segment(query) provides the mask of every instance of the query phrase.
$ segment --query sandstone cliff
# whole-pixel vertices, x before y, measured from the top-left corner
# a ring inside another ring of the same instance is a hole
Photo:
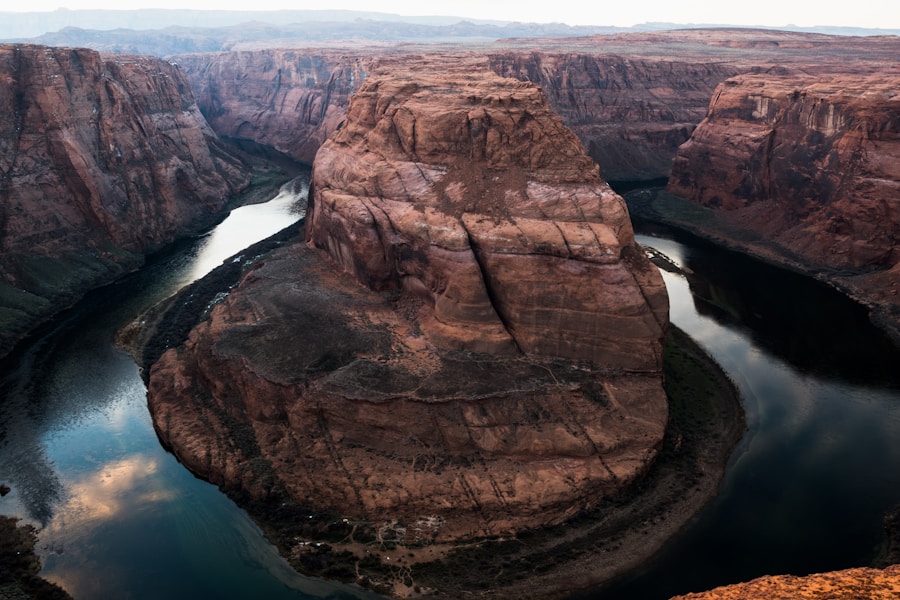
[[[91,50],[19,45],[0,46],[0,287],[0,355],[31,326],[90,289],[140,265],[143,254],[155,250],[205,219],[207,223],[232,195],[249,185],[247,170],[227,152],[200,113],[181,71],[167,62],[146,57],[102,57]]]
[[[624,203],[599,177],[597,168],[533,85],[495,76],[481,59],[461,58],[390,65],[372,72],[353,99],[344,125],[320,150],[314,166],[313,197],[306,231],[311,247],[295,245],[266,258],[192,333],[185,344],[164,354],[150,374],[149,401],[159,435],[191,469],[230,490],[261,498],[282,493],[306,509],[341,515],[407,543],[459,540],[498,535],[560,522],[634,482],[647,471],[660,446],[668,415],[661,373],[661,343],[667,324],[667,298],[661,277],[636,245]]]
[[[790,261],[850,288],[863,300],[892,307],[900,318],[900,174],[900,96],[896,96],[900,74],[887,69],[883,73],[856,75],[840,72],[812,77],[804,74],[762,75],[747,74],[733,78],[720,85],[710,103],[708,115],[677,155],[667,191],[709,207],[728,225],[750,232],[744,243],[779,259]]]
[[[586,52],[525,52],[491,53],[492,68],[502,75],[533,82],[541,86],[554,109],[578,136],[590,156],[600,165],[605,179],[635,181],[663,178],[669,175],[673,157],[679,146],[686,141],[704,115],[712,92],[718,83],[738,72],[736,65],[721,61],[659,59],[654,57],[634,57]]]
[[[350,96],[364,80],[373,60],[364,54],[356,54],[351,51],[330,51],[325,49],[289,50],[269,49],[265,50],[179,56],[175,59],[189,78],[199,105],[213,129],[221,136],[249,139],[272,147],[304,163],[311,164],[319,147],[344,118]]]
[[[710,591],[676,596],[671,600],[769,600],[775,598],[789,598],[796,600],[863,599],[870,600],[893,600],[900,597],[900,565],[893,565],[882,570],[869,568],[856,568],[801,577],[787,575],[762,577],[749,582],[720,587]]]
[[[489,58],[491,68],[501,75],[540,84],[555,111],[578,136],[589,155],[602,166],[604,178],[616,180],[646,180],[668,176],[673,155],[703,117],[711,93],[719,82],[741,71],[734,65],[709,59],[674,61],[669,57],[635,58],[604,54],[586,48],[578,52],[537,52],[494,50],[478,53]],[[190,79],[205,116],[219,135],[246,138],[271,145],[299,160],[311,163],[317,149],[345,116],[348,99],[380,60],[398,54],[414,61],[422,53],[373,47],[364,51],[349,48],[341,51],[324,49],[271,49],[176,57]],[[429,54],[447,53],[439,47]]]
[[[668,177],[675,152],[703,118],[713,91],[725,79],[742,73],[771,71],[795,65],[809,72],[828,72],[836,68],[869,73],[895,63],[899,43],[890,36],[860,38],[766,30],[736,29],[707,29],[639,33],[560,39],[508,39],[470,49],[473,55],[488,57],[492,69],[501,75],[539,84],[555,110],[578,136],[589,155],[599,163],[607,180],[637,181]],[[317,148],[343,119],[349,97],[382,58],[397,56],[415,60],[423,54],[458,54],[461,46],[370,45],[365,47],[334,43],[311,48],[308,41],[279,40],[280,48],[261,48],[261,42],[246,50],[178,56],[177,60],[187,73],[205,115],[219,135],[249,138],[272,146],[304,162],[311,163]]]

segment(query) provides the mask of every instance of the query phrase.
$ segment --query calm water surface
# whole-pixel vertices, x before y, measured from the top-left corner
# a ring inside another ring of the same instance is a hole
[[[299,219],[295,201],[306,193],[302,179],[269,203],[239,209],[209,235],[176,248],[133,276],[93,294],[0,366],[0,480],[14,490],[0,501],[0,513],[18,516],[39,528],[39,550],[44,561],[43,575],[63,586],[78,599],[237,598],[323,598],[370,597],[356,589],[295,575],[246,515],[214,487],[193,477],[159,446],[146,407],[145,388],[133,360],[113,346],[114,332],[141,310],[209,271],[227,257]],[[662,598],[773,573],[805,573],[867,564],[878,550],[884,512],[900,503],[900,390],[896,373],[900,360],[896,349],[871,327],[860,309],[823,286],[696,243],[640,235],[639,241],[666,254],[692,275],[664,273],[671,300],[673,322],[697,339],[731,375],[744,396],[749,430],[733,455],[721,495],[659,556],[639,572],[613,586],[581,594],[579,598]]]
[[[639,243],[659,250],[691,275],[663,272],[671,302],[671,320],[701,344],[733,378],[743,397],[749,429],[733,454],[720,495],[657,558],[622,582],[575,597],[610,600],[630,598],[660,599],[771,574],[806,574],[870,564],[883,540],[883,514],[900,505],[900,352],[867,321],[864,310],[821,284],[697,242],[639,235]]]
[[[212,232],[157,258],[138,274],[98,291],[54,323],[45,335],[5,360],[0,375],[0,480],[13,489],[0,503],[0,513],[17,516],[39,528],[38,550],[44,560],[43,576],[60,584],[77,599],[273,598],[280,599],[367,597],[353,588],[299,576],[280,557],[249,518],[213,486],[195,478],[159,445],[146,406],[146,390],[135,362],[112,344],[115,332],[141,310],[207,273],[224,259],[298,221],[303,212],[308,179],[305,175],[288,185],[268,203],[238,208]]]

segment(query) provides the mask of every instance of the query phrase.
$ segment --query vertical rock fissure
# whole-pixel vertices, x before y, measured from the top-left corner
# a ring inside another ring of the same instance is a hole
[[[513,328],[503,312],[502,312],[499,299],[489,279],[487,266],[483,263],[480,249],[464,222],[460,219],[459,223],[465,233],[474,258],[475,262],[479,269],[488,300],[495,314],[515,345],[517,352],[525,354],[514,334]]]

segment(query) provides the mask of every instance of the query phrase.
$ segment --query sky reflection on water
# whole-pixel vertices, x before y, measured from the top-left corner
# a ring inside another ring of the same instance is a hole
[[[141,309],[207,273],[227,257],[299,220],[308,183],[304,177],[269,203],[238,208],[219,227],[196,243],[187,256],[173,255],[127,281],[91,295],[46,338],[5,363],[0,386],[0,481],[10,484],[11,493],[0,500],[0,513],[17,516],[39,528],[38,550],[43,560],[43,576],[63,586],[77,599],[271,598],[276,599],[365,597],[353,588],[298,576],[246,515],[212,485],[195,478],[159,445],[146,405],[146,389],[131,358],[113,345],[114,332]]]
[[[843,305],[845,299],[808,281],[796,280],[762,266],[759,273],[745,272],[726,255],[715,260],[712,252],[698,250],[668,239],[639,235],[638,242],[662,252],[690,274],[663,272],[671,303],[671,320],[712,354],[740,389],[747,417],[747,433],[735,449],[720,493],[687,530],[640,571],[600,592],[581,594],[577,598],[662,598],[778,573],[802,574],[866,565],[876,556],[883,534],[883,514],[900,504],[900,389],[895,368],[900,358],[897,348],[882,343],[879,333]],[[727,301],[741,285],[773,288],[757,291],[757,300],[768,295],[775,303],[759,301],[750,312],[745,305],[728,310]],[[746,321],[774,321],[782,329],[779,337],[772,335],[779,327],[765,327],[762,334]],[[697,294],[715,291],[717,306]],[[802,326],[790,326],[794,316],[804,313]],[[859,340],[870,340],[865,347],[852,345]],[[702,283],[694,275],[705,270]],[[855,331],[845,336],[842,326]],[[798,358],[797,348],[808,353]]]

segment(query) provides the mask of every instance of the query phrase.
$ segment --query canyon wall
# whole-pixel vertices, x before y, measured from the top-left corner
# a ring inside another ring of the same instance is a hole
[[[321,148],[315,160],[306,244],[296,244],[264,258],[180,347],[167,351],[150,372],[149,402],[159,436],[190,469],[231,491],[258,499],[275,497],[308,510],[340,515],[364,528],[389,529],[396,542],[414,544],[473,539],[559,523],[642,478],[658,453],[668,417],[661,368],[668,304],[663,279],[636,244],[623,200],[601,180],[596,166],[532,84],[496,76],[482,58],[433,58],[388,62],[372,72],[352,100],[345,123]]]
[[[500,74],[540,85],[554,109],[579,137],[588,153],[600,166],[604,179],[634,181],[659,179],[669,176],[672,160],[679,146],[686,141],[705,114],[711,93],[718,83],[739,72],[735,65],[717,61],[687,61],[577,52],[525,52],[490,53],[491,68]]]
[[[148,57],[102,56],[91,50],[21,45],[0,46],[0,308],[0,354],[33,325],[86,292],[140,265],[144,256],[204,221],[207,225],[229,198],[249,185],[249,174],[236,158],[232,157],[201,115],[182,72],[168,62]]]
[[[588,154],[600,164],[606,180],[648,180],[667,176],[677,147],[686,140],[703,116],[713,89],[720,81],[739,72],[734,65],[714,61],[682,62],[654,57],[634,58],[601,54],[586,49],[581,52],[486,51],[476,54],[489,57],[490,67],[500,75],[538,84],[566,125],[577,134]],[[186,70],[205,116],[219,135],[248,138],[270,145],[310,165],[319,146],[343,119],[349,98],[379,61],[399,51],[376,47],[368,51],[313,49],[280,50],[272,49],[176,57],[179,64]],[[429,52],[454,55],[448,51],[439,49]],[[409,56],[419,56],[420,52],[408,51]]]
[[[733,229],[748,232],[748,238],[738,244],[816,272],[845,287],[866,302],[881,306],[888,320],[900,320],[900,108],[900,73],[889,70],[876,74],[831,73],[812,76],[801,73],[774,75],[746,74],[722,82],[712,98],[707,115],[688,142],[681,147],[674,162],[668,191],[712,209],[716,216]]]
[[[198,104],[212,127],[219,135],[252,140],[272,147],[306,164],[311,164],[319,147],[344,118],[350,95],[363,83],[374,59],[364,54],[355,54],[351,51],[330,51],[326,49],[294,50],[268,49],[264,50],[178,56],[175,60],[188,76]]]

